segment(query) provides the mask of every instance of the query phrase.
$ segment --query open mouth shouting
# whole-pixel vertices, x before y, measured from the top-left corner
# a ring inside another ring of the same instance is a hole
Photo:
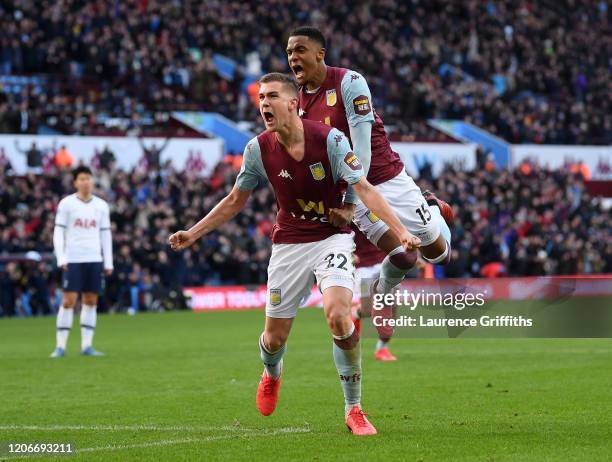
[[[268,110],[264,110],[262,113],[266,126],[272,124],[274,120],[274,116],[272,112]]]
[[[305,75],[303,67],[299,64],[294,64],[291,68],[295,76],[298,81],[299,82],[304,79]]]

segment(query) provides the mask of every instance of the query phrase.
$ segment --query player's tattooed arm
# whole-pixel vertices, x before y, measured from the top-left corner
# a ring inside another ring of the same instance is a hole
[[[182,250],[191,246],[199,239],[206,234],[216,229],[239,213],[244,207],[251,193],[251,190],[243,191],[235,185],[231,192],[202,219],[188,230],[179,231],[171,235],[168,240],[170,245],[173,250]]]

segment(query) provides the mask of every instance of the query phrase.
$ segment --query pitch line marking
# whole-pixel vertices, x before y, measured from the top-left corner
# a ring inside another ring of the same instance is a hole
[[[254,429],[244,428],[233,426],[210,427],[188,426],[165,426],[143,425],[94,425],[90,426],[84,425],[50,425],[46,426],[42,425],[0,425],[0,431],[5,430],[56,431],[150,431],[183,431],[187,432],[222,431],[255,431]]]
[[[136,449],[195,443],[223,440],[237,437],[246,439],[286,434],[305,433],[310,433],[310,428],[294,427],[287,427],[271,431],[261,431],[257,433],[253,433],[241,435],[229,435],[211,436],[200,438],[188,438],[156,441],[143,443],[138,443],[126,445],[110,445],[77,449],[75,450],[75,454],[92,452],[113,451],[117,451],[131,449]],[[10,460],[44,456],[50,455],[41,453],[39,454],[31,454],[7,457],[6,460]]]

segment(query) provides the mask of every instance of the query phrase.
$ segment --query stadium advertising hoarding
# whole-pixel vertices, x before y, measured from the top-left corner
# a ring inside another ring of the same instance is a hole
[[[397,336],[410,337],[548,337],[552,338],[569,337],[612,337],[612,275],[586,277],[530,277],[520,278],[419,280],[415,279],[404,280],[400,289],[392,294],[376,294],[372,299],[372,322],[363,324],[363,336],[377,337],[375,326],[387,322],[394,327]],[[219,287],[191,287],[184,290],[193,311],[257,309],[264,308],[266,301],[266,285],[254,287],[239,286]],[[320,307],[322,303],[321,294],[314,286],[304,307]],[[393,308],[396,312],[394,317],[384,316],[385,308]],[[354,293],[352,304],[356,305],[359,301]]]
[[[571,165],[581,161],[588,166],[593,180],[612,180],[612,147],[608,146],[588,146],[566,145],[545,145],[523,144],[521,145],[512,145],[512,166],[516,167],[526,160],[532,161],[541,166],[551,169],[569,169]]]
[[[0,155],[4,154],[10,161],[16,174],[23,174],[27,172],[26,156],[23,152],[28,150],[33,142],[37,143],[37,148],[43,153],[45,163],[51,162],[54,153],[64,144],[68,151],[75,159],[75,164],[82,162],[87,165],[96,165],[98,156],[106,146],[114,153],[118,169],[130,170],[140,165],[146,168],[142,148],[138,138],[134,137],[95,137],[73,136],[0,135]],[[197,174],[206,176],[210,174],[223,155],[223,140],[217,139],[191,138],[174,138],[170,140],[161,153],[161,162],[170,161],[177,170],[186,169]],[[166,143],[164,138],[146,138],[141,139],[143,145],[148,149],[154,146],[160,148]]]
[[[473,291],[481,291],[487,300],[525,300],[569,295],[576,296],[612,296],[612,275],[597,277],[530,277],[446,279],[442,280],[432,279],[407,279],[402,282],[402,288],[413,293],[425,292],[434,293],[451,288],[456,291],[466,287]],[[191,309],[195,311],[252,309],[264,309],[266,298],[266,285],[255,286],[186,287],[183,292],[190,301]],[[322,305],[322,297],[317,287],[313,286],[310,295],[303,307],[317,307]],[[354,293],[353,301],[358,302],[357,297]]]
[[[476,144],[448,143],[423,143],[393,142],[392,149],[399,154],[405,165],[407,173],[415,177],[419,176],[419,169],[428,163],[431,165],[433,175],[437,176],[448,163],[456,168],[462,170],[470,170],[476,167]]]

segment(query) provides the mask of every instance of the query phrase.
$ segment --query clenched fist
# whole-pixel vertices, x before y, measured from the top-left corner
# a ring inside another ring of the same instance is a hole
[[[173,250],[183,250],[191,246],[196,240],[194,236],[188,231],[179,231],[169,236],[168,242]]]

